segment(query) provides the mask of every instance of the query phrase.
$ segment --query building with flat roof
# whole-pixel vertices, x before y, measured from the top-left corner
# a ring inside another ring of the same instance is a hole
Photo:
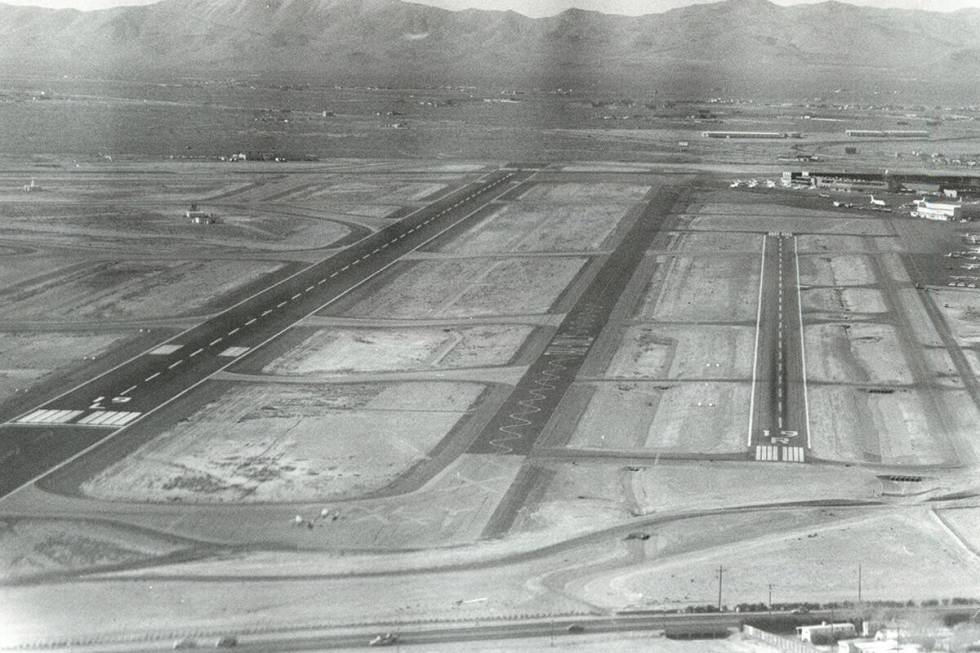
[[[849,622],[833,623],[822,622],[821,624],[797,627],[796,629],[801,641],[813,644],[833,644],[842,639],[852,639],[857,637],[857,630],[854,624]]]

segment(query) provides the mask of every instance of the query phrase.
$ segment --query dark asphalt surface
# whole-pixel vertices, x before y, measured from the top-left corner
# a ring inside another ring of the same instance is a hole
[[[652,241],[660,231],[663,221],[681,192],[678,186],[665,185],[657,191],[628,233],[600,270],[559,326],[555,335],[538,359],[534,361],[508,398],[471,446],[468,453],[528,455],[580,369],[595,339],[605,325],[609,315]]]
[[[470,183],[339,253],[314,264],[239,303],[210,319],[167,342],[181,347],[167,355],[142,354],[29,411],[0,426],[0,496],[4,496],[29,480],[34,479],[115,431],[119,426],[75,426],[100,411],[138,413],[134,421],[180,395],[235,361],[243,354],[275,337],[297,321],[339,297],[429,239],[529,177],[532,172],[502,170],[489,174],[478,182]],[[39,410],[81,410],[68,424],[24,426],[16,421]]]
[[[800,301],[794,237],[787,235],[768,235],[766,239],[766,246],[764,255],[759,332],[751,432],[752,456],[758,460],[756,447],[776,447],[779,451],[767,450],[772,458],[763,455],[762,460],[798,462],[786,449],[807,448],[808,430],[803,365],[803,347],[800,323]]]

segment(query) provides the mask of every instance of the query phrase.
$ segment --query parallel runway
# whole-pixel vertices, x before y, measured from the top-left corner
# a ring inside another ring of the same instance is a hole
[[[805,361],[796,241],[792,234],[772,233],[764,237],[761,271],[748,442],[753,457],[756,461],[805,463],[809,446],[808,402],[805,378]]]
[[[532,175],[533,171],[500,170],[459,189],[357,243],[350,248],[314,264],[239,303],[211,319],[61,395],[0,425],[0,497],[9,493],[181,395],[256,348],[281,334],[296,322],[342,296],[422,244],[461,221]]]

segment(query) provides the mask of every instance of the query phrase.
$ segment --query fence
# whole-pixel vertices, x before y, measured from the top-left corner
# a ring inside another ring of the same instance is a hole
[[[743,634],[748,637],[760,640],[787,653],[820,653],[820,649],[801,641],[787,638],[764,631],[748,625],[743,625]]]

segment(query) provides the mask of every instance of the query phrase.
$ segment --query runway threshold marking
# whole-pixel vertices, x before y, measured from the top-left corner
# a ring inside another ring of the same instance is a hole
[[[89,414],[76,422],[77,425],[88,426],[95,426],[116,428],[126,425],[139,417],[143,413],[132,411],[109,411],[101,410]]]
[[[65,424],[84,412],[83,410],[53,409],[38,409],[17,419],[14,423],[29,425],[35,424],[39,425],[46,424]]]

